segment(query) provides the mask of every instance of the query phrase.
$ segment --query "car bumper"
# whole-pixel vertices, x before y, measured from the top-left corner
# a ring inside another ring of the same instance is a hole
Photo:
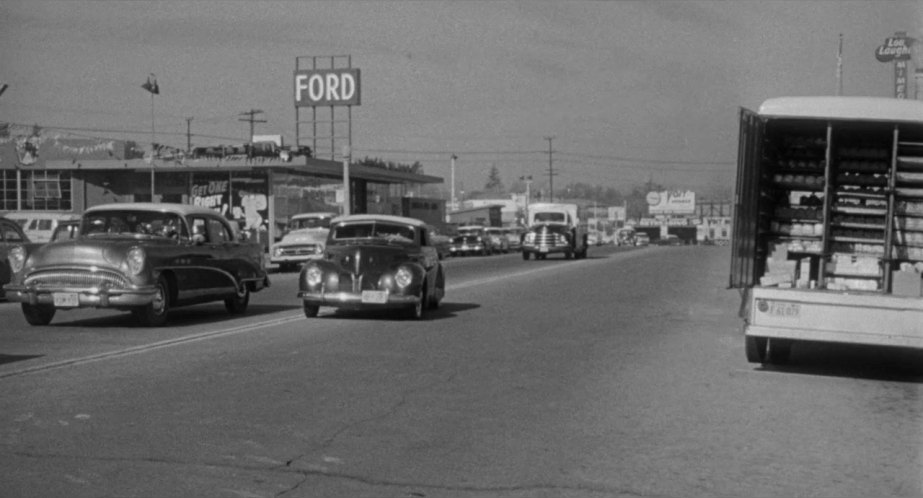
[[[563,253],[572,252],[573,248],[569,245],[539,245],[523,244],[521,251],[528,253],[535,253],[544,254]]]
[[[320,254],[312,254],[308,255],[282,256],[270,257],[270,264],[287,264],[304,263],[311,260],[318,259],[323,255]]]
[[[297,296],[307,304],[355,309],[366,309],[397,308],[415,305],[420,302],[420,297],[412,295],[385,293],[386,297],[383,302],[378,294],[378,299],[372,300],[369,295],[361,293],[345,292],[334,292],[328,293],[313,291],[299,291]]]
[[[157,291],[154,286],[148,286],[131,289],[81,288],[34,288],[9,284],[3,287],[7,301],[25,303],[33,305],[52,305],[58,308],[126,308],[148,305],[154,300]]]

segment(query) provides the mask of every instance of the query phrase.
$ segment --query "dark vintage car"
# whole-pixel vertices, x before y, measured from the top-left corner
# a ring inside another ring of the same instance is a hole
[[[9,257],[13,278],[4,288],[9,301],[20,302],[25,319],[32,325],[47,325],[58,310],[90,307],[130,310],[142,325],[160,326],[166,323],[168,312],[173,307],[222,300],[230,314],[240,314],[246,311],[251,293],[270,285],[258,243],[246,241],[228,220],[213,210],[184,204],[124,203],[102,205],[88,209],[82,216],[77,237],[36,246],[20,245],[10,251]]]
[[[333,219],[322,257],[305,264],[300,273],[298,297],[302,299],[304,312],[307,317],[317,317],[321,305],[349,309],[405,309],[414,319],[422,318],[427,309],[436,309],[445,295],[445,273],[435,248],[429,238],[431,227],[416,219],[389,215],[348,215]]]
[[[10,282],[12,274],[8,257],[9,252],[14,248],[23,246],[32,247],[37,247],[41,243],[32,243],[19,224],[11,219],[4,218],[0,218],[0,298],[4,297],[3,285]]]
[[[484,255],[490,254],[489,244],[485,242],[482,238],[476,235],[458,235],[453,237],[449,245],[449,253],[453,256]]]

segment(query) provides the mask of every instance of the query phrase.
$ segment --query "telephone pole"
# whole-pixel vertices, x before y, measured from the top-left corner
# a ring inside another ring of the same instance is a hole
[[[548,152],[549,170],[548,174],[549,178],[549,202],[554,202],[554,197],[553,178],[555,174],[553,170],[553,155],[552,142],[554,138],[553,136],[547,136],[543,138],[548,141]]]
[[[254,127],[255,123],[266,123],[267,121],[263,119],[257,119],[254,117],[258,114],[263,114],[262,110],[255,109],[251,109],[250,111],[243,112],[238,115],[243,116],[248,116],[248,117],[239,119],[238,121],[249,122],[250,128],[250,133],[248,138],[248,142],[250,146],[248,152],[248,157],[252,157],[253,138],[254,132]]]

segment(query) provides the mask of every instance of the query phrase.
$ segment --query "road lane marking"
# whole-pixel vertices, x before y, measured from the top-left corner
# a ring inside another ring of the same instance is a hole
[[[75,358],[66,359],[43,364],[25,367],[0,373],[0,380],[7,378],[42,372],[118,358],[201,341],[244,333],[305,319],[304,314],[300,312],[296,314],[287,315],[265,321],[226,329],[198,333],[157,342],[141,345]],[[550,271],[572,268],[579,268],[562,263],[561,265],[549,264],[509,274],[496,275],[484,278],[469,280],[456,284],[446,285],[446,292],[461,290],[471,287],[485,285],[499,281],[512,279]],[[604,262],[611,262],[610,257],[597,260],[584,260],[580,267],[584,267],[586,263],[600,264]],[[624,256],[641,254],[632,250],[623,254]]]

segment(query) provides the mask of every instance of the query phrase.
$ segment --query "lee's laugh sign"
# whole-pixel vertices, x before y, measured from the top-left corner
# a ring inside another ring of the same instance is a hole
[[[337,106],[359,105],[361,93],[360,88],[360,69],[351,69],[296,70],[294,74],[294,95],[296,107]]]

